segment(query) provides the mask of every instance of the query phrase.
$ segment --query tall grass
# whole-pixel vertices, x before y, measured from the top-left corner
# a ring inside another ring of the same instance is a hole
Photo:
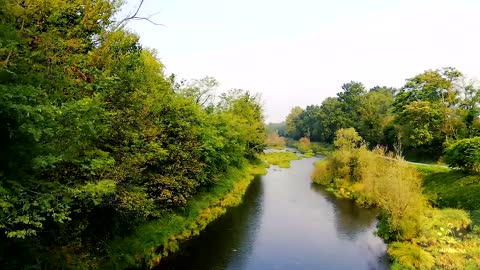
[[[480,269],[480,257],[475,257],[470,254],[480,254],[480,236],[476,233],[479,229],[469,232],[472,228],[472,222],[467,212],[457,209],[436,209],[431,207],[422,192],[422,177],[426,172],[419,173],[415,167],[408,163],[400,157],[396,157],[379,148],[369,151],[363,144],[354,130],[341,130],[337,135],[336,150],[324,160],[317,163],[311,179],[316,183],[324,185],[337,196],[355,199],[357,203],[368,206],[373,205],[377,206],[384,211],[379,226],[379,235],[390,241],[395,241],[389,245],[388,253],[394,261],[392,268],[397,269],[467,269]],[[436,172],[445,169],[435,168]]]
[[[426,206],[426,201],[422,195],[421,180],[416,170],[403,160],[387,154],[380,148],[370,151],[363,145],[357,148],[350,149],[346,148],[340,148],[332,153],[328,158],[321,162],[317,163],[316,168],[312,176],[313,181],[320,184],[333,186],[337,196],[355,199],[361,205],[375,205],[385,210],[388,215],[390,228],[401,238],[409,239],[416,236],[419,225],[419,214]]]

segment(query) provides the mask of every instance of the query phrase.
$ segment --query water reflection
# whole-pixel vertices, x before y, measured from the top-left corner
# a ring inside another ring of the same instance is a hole
[[[239,206],[229,209],[227,213],[212,223],[198,236],[184,243],[180,247],[180,251],[169,257],[158,266],[157,269],[188,270],[193,269],[204,270],[237,269],[244,269],[245,260],[251,252],[253,240],[257,231],[256,226],[262,212],[262,200],[263,184],[260,177],[256,177],[250,185],[243,199],[243,203]],[[237,256],[237,254],[242,254],[242,256]]]
[[[175,256],[162,263],[158,269],[262,269],[372,269],[386,269],[387,265],[384,259],[386,245],[374,234],[376,222],[376,211],[360,208],[350,201],[337,199],[323,191],[320,187],[311,184],[310,177],[313,168],[312,164],[317,158],[293,161],[290,169],[269,168],[269,174],[253,181],[241,205],[231,209],[222,217],[207,227],[201,235],[183,245],[180,252]]]
[[[378,215],[378,211],[371,209],[363,209],[358,207],[353,200],[339,199],[327,192],[320,186],[313,183],[311,185],[311,189],[323,196],[334,208],[336,228],[340,237],[344,237],[350,240],[355,240],[358,236],[360,234],[364,233],[371,228],[376,226],[376,216]]]

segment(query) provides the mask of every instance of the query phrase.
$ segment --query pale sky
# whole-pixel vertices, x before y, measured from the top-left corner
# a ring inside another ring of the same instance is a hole
[[[480,0],[298,0],[294,1],[268,0],[146,0],[139,14],[145,16],[160,12],[151,19],[165,26],[156,26],[144,21],[129,22],[129,28],[139,34],[143,45],[157,50],[159,59],[165,64],[167,74],[174,73],[182,78],[191,79],[213,76],[221,83],[220,89],[241,88],[262,94],[267,122],[282,122],[293,106],[306,106],[312,104],[320,104],[326,97],[333,96],[341,90],[341,85],[352,80],[362,82],[368,87],[379,85],[401,87],[406,79],[426,70],[450,66],[456,67],[469,77],[480,78]],[[140,0],[129,0],[126,9],[133,11]]]

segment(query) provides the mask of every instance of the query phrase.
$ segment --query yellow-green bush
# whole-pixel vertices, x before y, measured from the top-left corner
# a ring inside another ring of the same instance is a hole
[[[298,143],[297,146],[298,150],[303,153],[313,153],[312,149],[312,145],[310,139],[307,137],[303,137],[301,138],[300,138]]]
[[[397,233],[399,238],[410,239],[417,235],[419,228],[420,218],[426,206],[426,201],[422,194],[421,179],[416,170],[403,160],[387,154],[380,148],[370,151],[361,143],[361,137],[352,129],[337,131],[338,138],[335,142],[336,149],[324,162],[317,164],[317,168],[312,176],[315,182],[322,184],[333,184],[336,188],[336,194],[342,197],[355,197],[363,204],[376,205],[385,210],[389,216],[388,220],[390,228]]]
[[[388,252],[389,255],[395,258],[396,261],[408,269],[414,269],[425,270],[432,269],[435,263],[435,261],[432,255],[413,243],[395,242],[389,245]]]
[[[333,180],[331,177],[330,167],[329,166],[329,162],[326,160],[322,160],[320,161],[315,163],[315,167],[314,171],[311,176],[313,181],[318,184],[325,185],[326,185],[330,184]]]
[[[399,242],[390,243],[388,253],[393,259],[392,269],[480,269],[480,236],[475,233],[475,229],[470,232],[472,222],[467,212],[457,209],[435,209],[428,205],[425,197],[422,193],[422,179],[416,168],[402,159],[387,153],[383,149],[379,148],[370,151],[360,144],[356,144],[359,140],[352,131],[343,132],[342,142],[336,143],[337,149],[326,159],[316,163],[316,167],[311,179],[316,183],[324,185],[338,197],[353,198],[359,203],[367,205],[376,205],[384,211],[384,217],[380,223],[379,234],[390,240],[395,239]]]

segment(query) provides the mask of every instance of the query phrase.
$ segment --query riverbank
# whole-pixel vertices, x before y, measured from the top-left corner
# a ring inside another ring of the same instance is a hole
[[[227,213],[208,225],[202,233],[181,245],[178,252],[164,260],[158,269],[185,270],[193,269],[199,270],[223,269],[228,270],[251,269],[277,269],[281,270],[304,269],[327,269],[348,270],[352,269],[365,270],[372,269],[387,270],[385,255],[386,246],[379,237],[375,235],[377,210],[357,207],[354,202],[335,198],[321,189],[312,185],[310,177],[314,162],[322,157],[294,159],[289,169],[281,169],[277,166],[271,166],[267,175],[255,178],[250,185],[240,206],[228,209]]]
[[[423,181],[431,176],[438,181],[442,179],[443,174],[456,174],[445,168],[413,165],[403,160],[387,154],[381,149],[369,151],[357,141],[351,138],[358,138],[353,134],[346,133],[341,135],[336,150],[326,159],[317,163],[315,173],[311,176],[314,182],[323,186],[337,197],[353,199],[358,205],[379,207],[383,212],[380,220],[378,234],[389,244],[388,253],[392,261],[391,269],[480,269],[480,230],[476,227],[468,213],[461,209],[446,208],[442,209],[431,207],[428,196],[422,192],[422,182],[433,186],[432,181]],[[437,186],[437,190],[448,185],[447,182]]]
[[[193,236],[198,234],[210,223],[226,212],[227,208],[235,206],[242,202],[242,197],[249,185],[256,175],[267,174],[266,164],[260,163],[258,164],[250,164],[241,169],[230,169],[220,182],[210,189],[202,192],[194,198],[190,200],[187,206],[182,210],[171,212],[165,212],[160,219],[143,224],[130,236],[115,239],[109,246],[107,259],[99,262],[95,268],[112,269],[151,268],[159,264],[163,258],[178,250],[180,243],[187,240]]]

